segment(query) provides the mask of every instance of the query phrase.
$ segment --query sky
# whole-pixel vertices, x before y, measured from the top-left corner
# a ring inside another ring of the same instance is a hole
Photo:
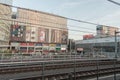
[[[56,14],[62,16],[79,20],[87,21],[99,24],[102,24],[110,26],[119,27],[120,25],[120,6],[117,5],[110,2],[106,0],[13,0],[13,5],[16,6],[32,9],[34,9],[40,11]],[[80,23],[72,21],[68,21],[68,25],[74,25],[68,28],[71,29],[78,30],[80,31],[69,31],[69,38],[77,39],[81,39],[82,35],[87,34],[95,34],[96,27],[97,26],[83,23]],[[115,1],[120,3],[120,0],[113,0]],[[92,33],[87,33],[89,32],[94,32]]]

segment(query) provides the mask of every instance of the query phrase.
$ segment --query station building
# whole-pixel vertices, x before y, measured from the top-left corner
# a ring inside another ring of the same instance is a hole
[[[97,33],[97,35],[91,38],[92,37],[88,38],[84,38],[83,40],[77,40],[76,42],[76,46],[79,53],[79,49],[83,49],[82,50],[84,53],[84,55],[90,56],[94,57],[92,56],[108,57],[115,57],[115,31],[119,31],[119,29],[115,27],[106,26],[102,26],[100,25],[96,27]],[[120,41],[120,37],[118,33],[116,37],[117,39],[117,55],[120,56],[120,43],[119,45]]]
[[[80,40],[76,41],[76,47],[79,48],[83,48],[83,50],[85,54],[85,55],[89,56],[93,56],[102,55],[105,57],[114,57],[115,55],[115,37],[107,37],[105,38],[95,38],[97,39],[93,38],[95,39],[84,40]],[[120,36],[117,36],[117,40],[118,52],[118,57],[120,54],[120,43],[119,45],[120,41]]]

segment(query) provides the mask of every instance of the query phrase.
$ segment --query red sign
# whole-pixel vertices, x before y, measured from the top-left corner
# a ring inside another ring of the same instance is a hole
[[[21,46],[27,46],[27,43],[20,43]]]
[[[34,43],[28,43],[29,46],[34,46]]]
[[[89,35],[83,35],[83,39],[91,39],[95,37],[91,34],[87,34]]]

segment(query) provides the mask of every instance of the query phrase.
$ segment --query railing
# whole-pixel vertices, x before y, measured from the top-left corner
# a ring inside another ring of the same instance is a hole
[[[111,59],[109,58],[104,58],[96,57],[98,58],[94,57],[95,58],[91,57],[82,57],[79,55],[43,55],[33,54],[35,55],[31,54],[19,54],[21,53],[17,54],[19,53],[14,54],[16,53],[12,54],[3,53],[1,54],[0,55],[0,61],[1,63],[10,62],[17,62],[32,61],[45,61],[50,60],[48,61],[53,60],[74,60],[75,58],[75,60],[79,59],[84,60],[93,60],[98,59],[96,60],[101,59]]]

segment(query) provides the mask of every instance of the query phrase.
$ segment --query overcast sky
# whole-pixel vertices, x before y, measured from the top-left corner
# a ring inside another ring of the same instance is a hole
[[[76,19],[81,20],[88,21],[96,23],[108,25],[118,27],[120,28],[119,25],[120,27],[120,6],[114,4],[109,2],[106,0],[13,0],[13,5],[21,7],[33,9],[45,12],[56,14],[62,16]],[[93,33],[95,30],[95,26],[93,25],[91,25],[80,23],[69,22],[70,25],[80,26],[79,28],[75,27],[77,28],[74,27],[74,29],[79,29],[83,31],[85,31],[82,27],[86,28],[90,28],[89,30],[87,29],[86,30],[86,31],[89,31],[91,29],[93,29],[94,30]],[[73,32],[76,33],[76,36],[70,35],[71,38],[79,39],[78,35],[81,36],[82,36],[82,33],[77,32]],[[116,1],[120,3],[120,0],[113,0]],[[88,33],[83,33],[86,34]]]

